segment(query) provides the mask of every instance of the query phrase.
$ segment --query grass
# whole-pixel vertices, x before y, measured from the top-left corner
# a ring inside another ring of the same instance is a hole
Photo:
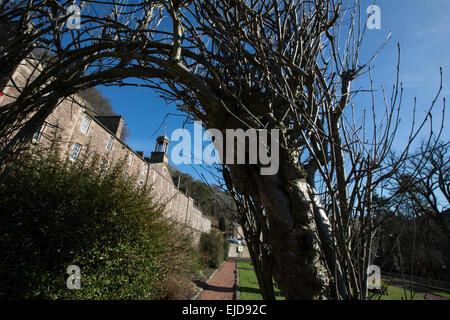
[[[450,293],[446,292],[439,291],[435,290],[431,290],[431,294],[432,293],[445,297],[450,299]]]
[[[239,280],[240,294],[240,300],[262,300],[262,295],[261,295],[257,279],[251,261],[240,260],[238,263]],[[274,286],[276,298],[278,300],[284,300],[286,297],[282,296],[280,290]]]
[[[418,284],[415,283],[413,286],[414,291],[426,292],[439,295],[450,299],[450,294],[449,292],[441,291],[435,289],[431,289],[426,286],[425,286]],[[400,281],[395,281],[395,280],[390,283],[402,284],[401,283]],[[410,286],[409,282],[406,287],[408,288]]]
[[[371,296],[370,299],[373,300],[379,300],[377,299],[384,300],[411,300],[411,292],[410,290],[406,290],[406,299],[405,296],[405,292],[403,288],[401,288],[393,286],[389,286],[388,289],[389,295],[382,295],[380,299],[378,295]],[[418,294],[414,294],[412,300],[425,300],[424,296]]]
[[[238,263],[239,280],[240,294],[240,300],[262,300],[262,296],[260,292],[258,282],[251,261],[240,260]],[[374,295],[369,298],[372,300],[411,300],[411,291],[406,289],[406,299],[404,290],[405,289],[390,285],[388,288],[389,295],[381,295],[383,296]],[[445,297],[450,298],[450,293],[433,290],[427,290],[431,293],[437,294]],[[281,293],[279,289],[274,287],[277,300],[284,300],[285,298]],[[426,300],[425,297],[419,294],[413,294],[412,300]],[[419,286],[413,286],[417,289],[424,289]],[[383,286],[386,286],[383,281]]]
[[[422,293],[425,292],[442,296],[450,299],[450,293],[441,291],[435,289],[431,289],[425,286],[417,284],[413,284],[413,289],[416,293],[418,291]],[[404,299],[404,293],[403,288],[393,287],[395,286],[389,286],[389,292],[393,292],[395,296],[400,297],[397,299]],[[407,289],[410,288],[409,282],[406,286],[408,299],[410,299],[411,295],[411,291]],[[414,295],[418,298],[414,298],[414,300],[424,300],[424,296],[417,294]],[[400,281],[392,280],[394,281],[390,281],[390,283],[399,285],[403,285]],[[386,300],[398,300],[396,299],[383,299]],[[400,295],[399,291],[400,289],[401,293]]]

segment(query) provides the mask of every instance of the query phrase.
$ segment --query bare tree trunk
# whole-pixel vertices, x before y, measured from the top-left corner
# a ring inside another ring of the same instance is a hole
[[[333,276],[333,284],[331,287],[331,296],[336,299],[347,300],[351,294],[347,290],[340,265],[339,264],[336,254],[336,244],[335,244],[332,232],[332,227],[328,219],[327,215],[315,190],[311,187],[310,194],[314,209],[315,222],[317,226],[320,239],[322,244],[322,248],[330,271]]]
[[[260,175],[258,167],[230,165],[230,173],[238,192],[244,194],[246,190],[256,190],[257,195],[265,209],[270,228],[270,234],[264,235],[272,249],[272,255],[274,262],[274,278],[286,295],[286,299],[321,299],[330,284],[330,274],[322,258],[321,244],[314,219],[314,210],[308,192],[308,186],[300,167],[281,159],[279,174],[268,176]]]

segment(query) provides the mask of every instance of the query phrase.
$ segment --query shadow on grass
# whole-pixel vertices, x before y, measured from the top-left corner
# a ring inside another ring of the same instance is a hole
[[[254,269],[252,268],[238,267],[238,269],[243,270],[254,271]]]
[[[242,293],[248,293],[257,294],[261,294],[260,290],[255,288],[247,287],[239,287],[239,291]]]

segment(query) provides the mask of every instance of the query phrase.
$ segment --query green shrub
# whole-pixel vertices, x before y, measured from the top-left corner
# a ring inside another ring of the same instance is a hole
[[[200,240],[200,250],[204,255],[208,265],[212,268],[217,268],[221,263],[224,259],[224,243],[223,245],[224,240],[222,235],[220,231],[213,228],[209,233],[202,233]]]
[[[161,299],[168,298],[167,277],[176,274],[182,276],[191,273],[194,263],[192,257],[192,238],[179,227],[169,224],[162,216],[161,209],[152,204],[149,190],[138,190],[132,178],[124,180],[123,162],[108,168],[102,167],[100,157],[85,155],[74,163],[62,160],[58,152],[53,150],[45,155],[22,156],[18,161],[15,170],[0,188],[0,251],[2,255],[0,262],[0,298],[15,299],[29,298],[52,299]],[[68,265],[78,265],[81,270],[81,290],[69,290],[66,286]]]
[[[224,260],[227,260],[228,258],[230,243],[229,241],[224,239],[223,244],[224,256]]]

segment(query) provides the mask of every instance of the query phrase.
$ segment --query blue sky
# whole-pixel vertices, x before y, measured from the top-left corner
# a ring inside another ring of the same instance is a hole
[[[397,42],[401,47],[401,64],[400,79],[403,83],[404,93],[401,117],[403,130],[399,134],[396,146],[400,147],[408,132],[407,128],[412,118],[413,98],[417,97],[417,115],[420,119],[426,114],[426,110],[433,100],[439,87],[439,68],[443,67],[443,88],[440,101],[436,107],[433,119],[441,119],[442,97],[446,97],[447,101],[450,96],[450,0],[380,0],[375,3],[381,8],[381,30],[368,30],[366,36],[361,56],[361,61],[367,59],[378,47],[383,41],[387,34],[392,31],[391,39],[378,56],[374,63],[373,77],[376,90],[376,101],[380,108],[385,108],[379,91],[383,85],[389,93],[395,81],[395,75],[397,59]],[[128,87],[99,87],[105,96],[109,98],[115,111],[123,116],[130,129],[130,134],[127,143],[136,150],[143,150],[148,155],[154,150],[156,137],[164,132],[164,127],[157,131],[167,114],[172,113],[180,114],[174,105],[168,105],[151,89]],[[169,137],[172,131],[183,126],[184,117],[168,116],[166,133]],[[197,177],[201,167],[192,165],[179,165],[178,168]],[[369,108],[367,96],[360,96],[355,102],[355,108]],[[368,88],[367,77],[362,77],[360,81],[354,84],[353,89],[363,87]],[[444,128],[449,128],[450,117],[446,114]],[[373,1],[362,1],[363,10],[372,3]],[[443,139],[448,140],[450,136],[444,129]],[[169,145],[169,154],[173,144]]]

